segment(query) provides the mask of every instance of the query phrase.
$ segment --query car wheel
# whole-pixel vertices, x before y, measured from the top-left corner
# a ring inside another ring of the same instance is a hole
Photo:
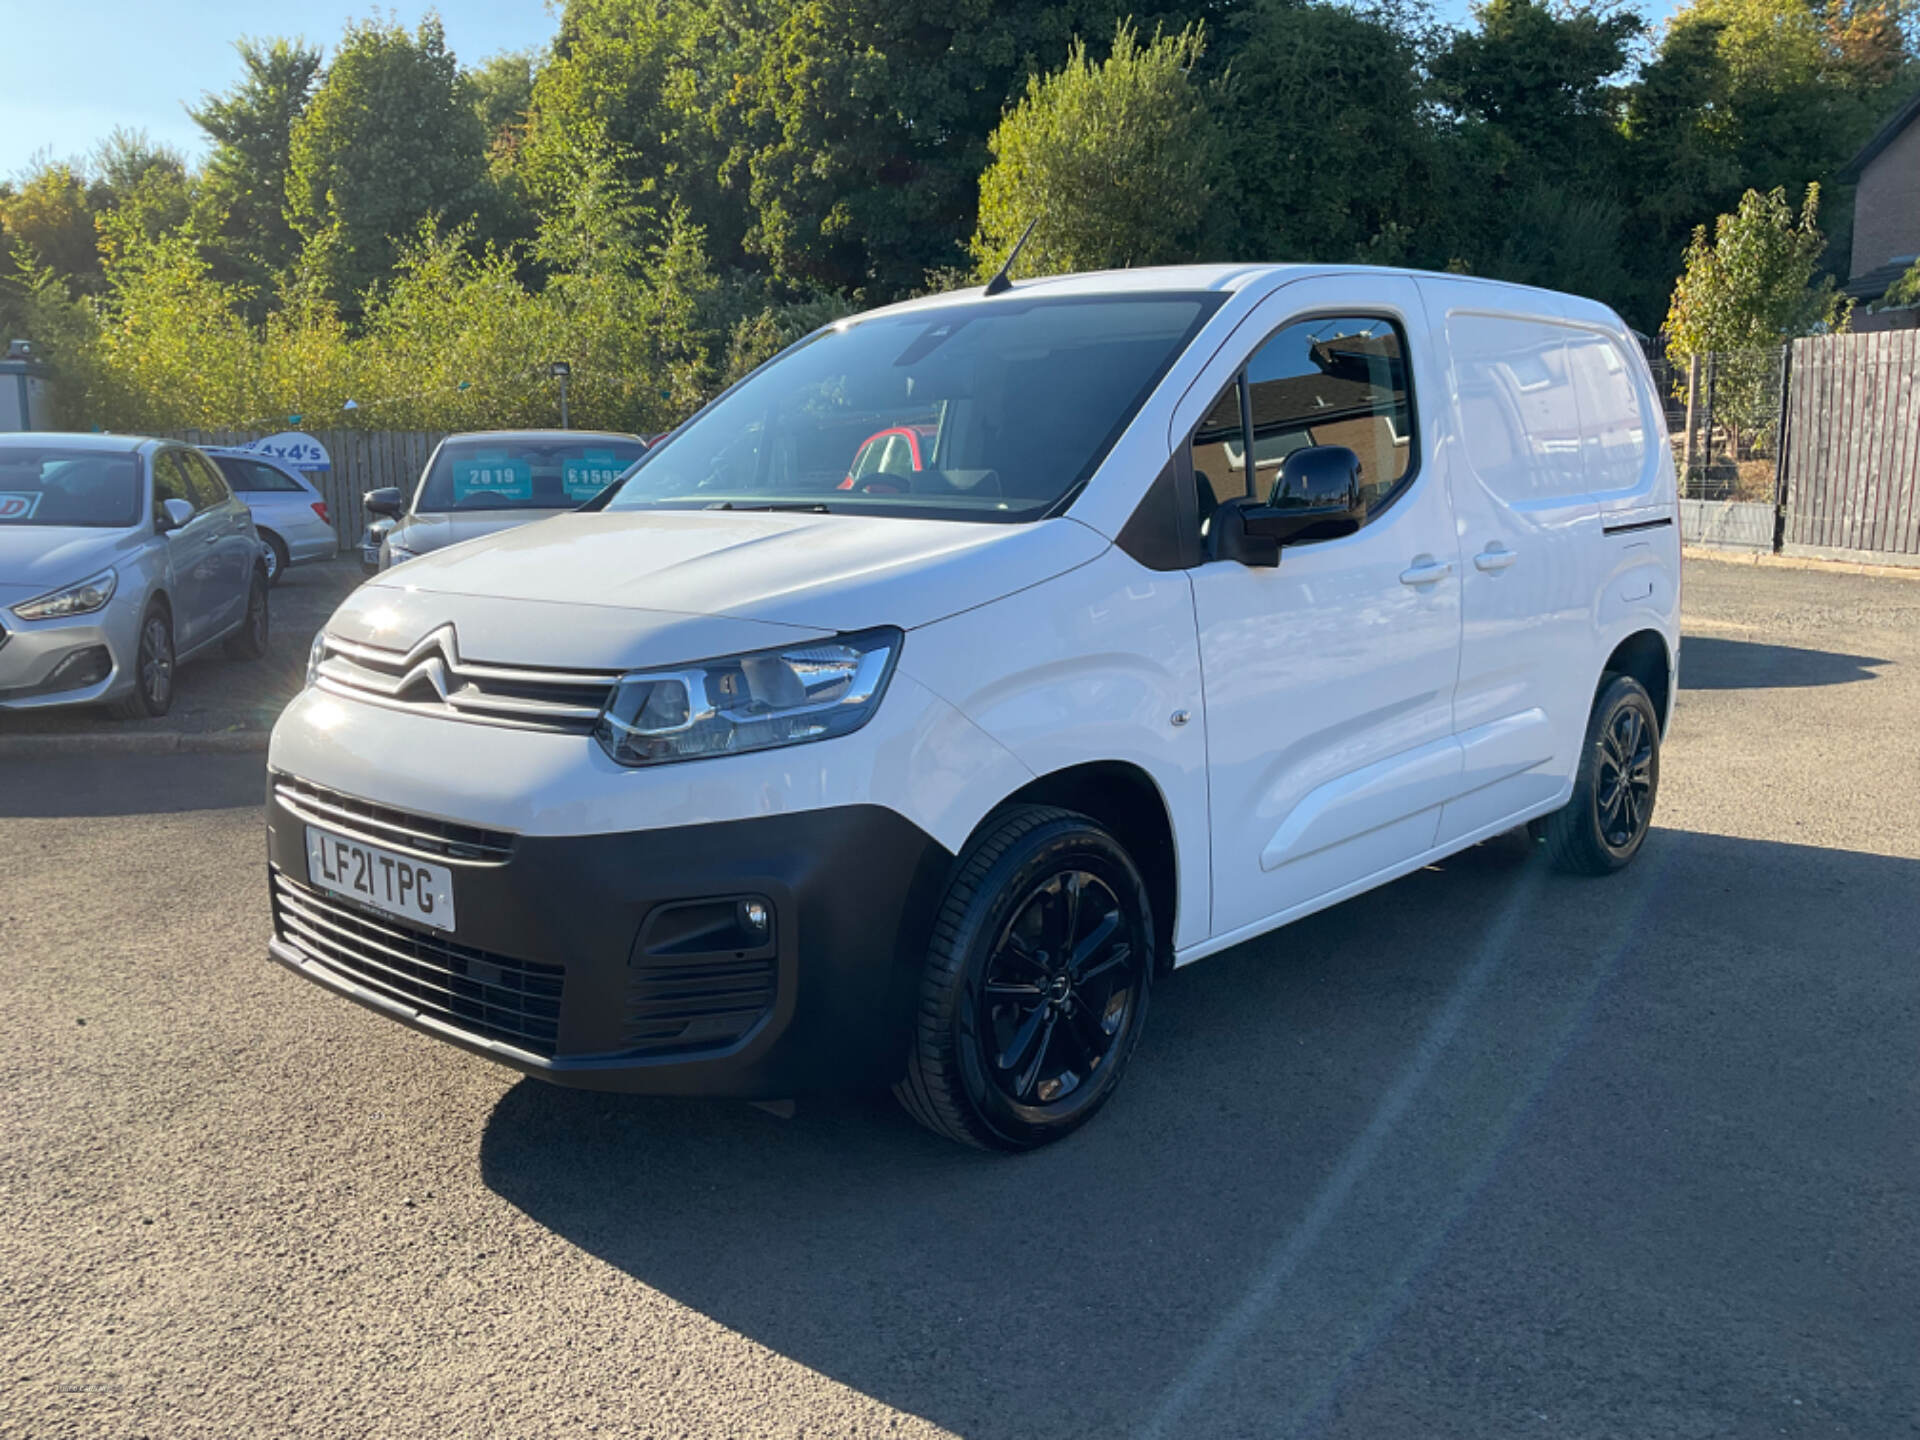
[[[962,1143],[1012,1152],[1056,1141],[1086,1122],[1112,1096],[1145,1021],[1155,946],[1153,920],[1146,888],[1126,851],[1102,826],[1082,814],[1030,805],[1002,814],[965,851],[936,916],[905,1077],[894,1089],[905,1108],[926,1127]]]
[[[264,567],[256,567],[250,580],[246,614],[243,624],[226,642],[226,651],[230,658],[245,660],[259,660],[268,654],[270,634],[269,630],[268,581]]]
[[[164,716],[171,706],[176,658],[170,614],[161,602],[150,602],[141,622],[134,667],[135,688],[132,694],[114,703],[112,711],[116,718],[131,720]]]
[[[1572,874],[1602,875],[1621,869],[1635,857],[1648,832],[1657,796],[1660,742],[1658,715],[1647,691],[1630,676],[1610,676],[1604,683],[1591,713],[1573,793],[1567,805],[1546,819],[1546,848],[1556,867]]]
[[[265,548],[264,561],[269,585],[279,584],[291,562],[284,540],[275,533],[261,530],[260,537]]]

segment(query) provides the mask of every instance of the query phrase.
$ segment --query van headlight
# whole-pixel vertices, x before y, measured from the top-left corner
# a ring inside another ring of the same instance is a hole
[[[882,697],[901,648],[901,631],[888,628],[655,671],[634,672],[619,678],[596,726],[594,736],[616,763],[639,766],[772,748],[845,735],[867,723]]]
[[[110,568],[73,585],[31,599],[13,607],[13,614],[22,620],[29,621],[62,618],[95,612],[103,608],[114,594],[117,584],[117,573]]]
[[[326,657],[328,648],[328,638],[324,629],[314,635],[310,648],[306,670],[306,685],[310,687],[316,683],[322,663]]]

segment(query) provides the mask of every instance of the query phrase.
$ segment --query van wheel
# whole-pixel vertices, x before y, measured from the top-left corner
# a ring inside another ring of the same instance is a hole
[[[1603,875],[1621,869],[1635,857],[1649,830],[1658,789],[1660,737],[1657,713],[1646,690],[1632,677],[1616,675],[1605,680],[1591,713],[1573,793],[1567,805],[1546,819],[1545,836],[1548,852],[1557,869],[1576,874]]]
[[[915,1032],[897,1097],[913,1117],[942,1136],[983,1148],[1025,1151],[1061,1138],[1091,1118],[1115,1090],[1146,1017],[1155,935],[1149,899],[1136,867],[1111,833],[1086,816],[1054,808],[1026,805],[999,816],[964,852],[937,915],[923,977]]]

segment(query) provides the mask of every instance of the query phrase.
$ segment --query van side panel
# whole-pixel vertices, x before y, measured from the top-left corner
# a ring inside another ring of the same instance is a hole
[[[952,706],[1038,777],[1091,761],[1137,765],[1157,786],[1173,826],[1177,891],[1175,945],[1188,946],[1207,936],[1211,903],[1206,731],[1193,597],[1187,573],[1150,571],[1114,546],[1092,563],[1026,590],[911,632],[902,654],[901,671]],[[971,798],[974,823],[987,815],[1011,789],[983,779]]]

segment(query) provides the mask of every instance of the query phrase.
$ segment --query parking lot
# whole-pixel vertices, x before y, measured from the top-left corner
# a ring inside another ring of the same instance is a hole
[[[1611,881],[1571,880],[1493,844],[1167,978],[1125,1087],[1095,1125],[1053,1149],[1015,1160],[964,1151],[921,1131],[882,1096],[804,1103],[790,1120],[741,1105],[601,1097],[527,1082],[329,997],[268,962],[259,754],[0,757],[0,1433],[28,1436],[1286,1436],[1868,1436],[1920,1430],[1920,582],[1690,561],[1682,689],[1653,834],[1639,863]]]

